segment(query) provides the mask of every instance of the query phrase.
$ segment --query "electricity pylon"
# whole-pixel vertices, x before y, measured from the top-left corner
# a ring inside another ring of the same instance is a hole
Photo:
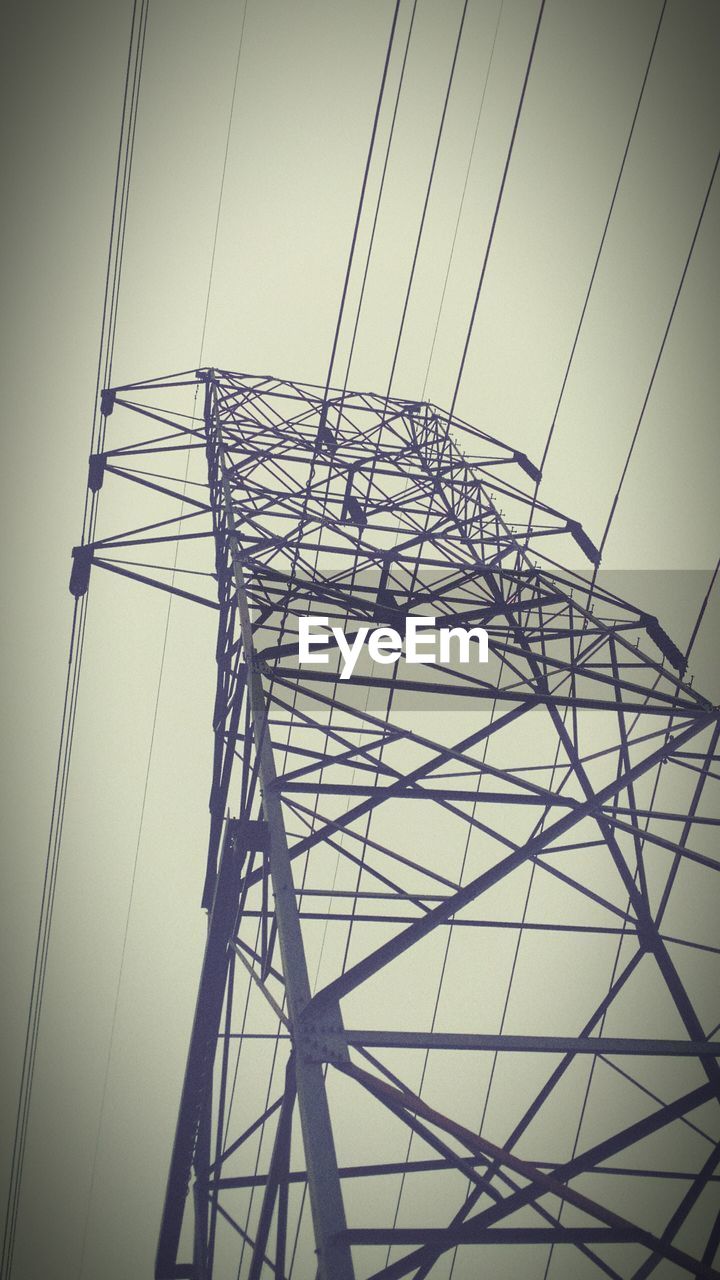
[[[684,680],[684,659],[657,621],[603,588],[597,576],[597,553],[580,526],[537,500],[535,468],[522,453],[429,405],[207,369],[105,391],[102,401],[112,447],[90,460],[90,488],[133,483],[147,506],[133,531],[106,533],[74,553],[72,592],[85,593],[93,564],[218,610],[210,830],[203,898],[208,929],[157,1251],[157,1278],[260,1277],[547,1276],[712,1275],[720,1234],[716,1139],[720,1085],[710,974],[719,954],[706,905],[717,885],[718,711]],[[308,614],[342,626],[349,640],[368,623],[402,630],[409,615],[488,631],[490,661],[424,665],[362,661],[347,682],[334,665],[300,665],[297,619]],[[182,571],[211,552],[216,595],[185,587]],[[580,550],[590,563],[587,573],[560,567]],[[179,546],[181,561],[156,563]],[[137,565],[143,547],[154,567]]]

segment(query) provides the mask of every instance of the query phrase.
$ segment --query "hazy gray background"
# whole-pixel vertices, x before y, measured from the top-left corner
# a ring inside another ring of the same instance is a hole
[[[167,607],[164,597],[97,574],[93,580],[85,670],[54,925],[17,1255],[17,1279],[77,1277],[88,1210],[83,1277],[149,1277],[203,933],[199,904],[206,827],[214,622],[173,604],[150,768],[149,749]],[[221,171],[243,12],[241,3],[151,0],[113,380],[132,380],[205,363],[311,381],[324,381],[392,9],[391,0],[249,0],[204,348],[200,344]],[[27,3],[3,9],[3,505],[3,887],[1,912],[3,1152],[11,1138],[40,893],[70,620],[69,551],[79,537],[131,4],[118,2]],[[659,10],[658,3],[549,0],[457,411],[539,461],[611,196]],[[546,469],[542,495],[600,537],[712,170],[718,139],[717,63],[720,10],[715,3],[670,0],[636,133]],[[537,10],[534,2],[505,0],[429,375],[428,362],[499,9],[496,0],[471,1],[394,392],[450,401]],[[718,552],[717,191],[713,192],[606,550],[605,565],[625,569],[710,569]],[[455,0],[421,0],[350,384],[384,392],[461,8]],[[693,574],[680,610],[645,573],[631,587],[646,591],[681,645],[686,640],[703,582]],[[387,96],[393,96],[410,8],[405,0]],[[698,647],[698,663],[707,671],[712,646],[709,623]],[[100,1129],[101,1104],[115,1000],[117,1011]]]

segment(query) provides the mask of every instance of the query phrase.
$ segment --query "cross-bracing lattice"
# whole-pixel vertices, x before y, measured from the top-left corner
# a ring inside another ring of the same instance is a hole
[[[717,885],[718,712],[683,679],[684,660],[658,622],[602,588],[595,551],[580,526],[537,500],[534,468],[523,454],[428,405],[209,369],[105,392],[112,447],[91,462],[91,486],[136,487],[142,512],[131,533],[105,535],[76,554],[72,589],[85,591],[91,563],[208,605],[219,612],[211,817],[204,896],[209,928],[161,1228],[157,1276],[324,1277],[537,1277],[718,1275],[718,1070],[711,900]],[[338,668],[298,665],[297,617],[328,616],[349,634],[367,622],[401,627],[410,613],[488,630],[489,665],[360,665],[349,683],[338,680]],[[218,591],[203,596],[186,570],[213,567]],[[581,573],[560,567],[580,551],[594,567]]]

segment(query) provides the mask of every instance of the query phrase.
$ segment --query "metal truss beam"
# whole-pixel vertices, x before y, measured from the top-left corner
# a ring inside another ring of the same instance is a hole
[[[105,488],[97,541],[76,551],[71,590],[87,591],[93,565],[125,581],[119,589],[151,586],[218,615],[210,820],[202,900],[209,922],[158,1246],[157,1280],[260,1280],[295,1273],[330,1280],[430,1275],[451,1248],[461,1261],[489,1244],[509,1250],[516,1274],[543,1274],[549,1250],[566,1245],[592,1272],[626,1280],[618,1251],[632,1246],[635,1280],[645,1280],[663,1262],[695,1276],[716,1277],[720,1028],[709,1029],[707,991],[720,949],[703,920],[719,872],[720,714],[685,678],[685,659],[657,619],[606,589],[592,542],[577,523],[526,492],[533,465],[510,446],[432,405],[206,369],[115,389],[111,447],[90,462],[93,492]],[[492,656],[487,668],[438,663],[431,671],[360,663],[351,682],[340,681],[338,668],[301,668],[296,657],[299,616],[329,616],[351,636],[368,623],[398,627],[417,614],[487,630]],[[130,483],[138,508],[135,528],[117,527],[112,498]],[[581,550],[593,572],[562,568]],[[646,1212],[659,1179],[668,1201]]]

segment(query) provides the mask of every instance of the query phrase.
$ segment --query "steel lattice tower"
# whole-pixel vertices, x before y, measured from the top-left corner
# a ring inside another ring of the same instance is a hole
[[[597,554],[581,528],[532,496],[538,476],[525,456],[432,406],[208,369],[104,392],[110,448],[90,460],[90,487],[138,483],[145,509],[134,530],[107,534],[75,552],[71,589],[84,594],[92,564],[182,595],[219,611],[211,815],[204,897],[209,926],[157,1251],[157,1277],[294,1277],[509,1276],[713,1276],[720,1231],[716,1139],[720,1082],[708,966],[718,954],[704,934],[705,906],[717,884],[718,711],[684,680],[684,660],[657,621],[603,589],[596,576]],[[341,620],[350,638],[363,623],[397,624],[417,613],[488,629],[492,658],[487,666],[362,666],[348,682],[333,668],[297,666],[297,617],[312,614]],[[138,568],[138,547],[154,562],[179,544],[197,567],[212,548],[217,596],[184,589],[172,568]],[[180,477],[205,454],[205,489],[184,489]],[[563,569],[572,542],[595,566],[586,573]]]

